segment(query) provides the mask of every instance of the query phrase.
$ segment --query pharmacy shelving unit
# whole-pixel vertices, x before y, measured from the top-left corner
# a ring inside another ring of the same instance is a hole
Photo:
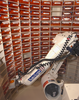
[[[17,74],[18,69],[19,69],[24,72],[26,72],[30,67],[32,65],[39,61],[41,59],[45,57],[48,52],[54,44],[55,43],[52,43],[53,38],[60,32],[63,34],[63,32],[70,31],[77,32],[77,36],[79,37],[79,0],[36,0],[2,0],[4,1],[0,1],[0,26],[2,42],[3,48],[4,58],[0,58],[3,59],[5,59],[5,66],[3,65],[4,66],[3,69],[0,69],[0,73],[1,71],[4,72],[6,74],[5,77],[5,81],[3,81],[3,86],[1,85],[3,92],[3,97],[5,96],[6,99],[12,96],[11,94],[13,94],[17,91],[19,87],[18,87],[15,89],[9,90],[9,88],[10,80],[16,76]],[[78,78],[79,72],[78,64],[78,59],[76,60],[74,60],[72,64],[68,59],[68,64],[67,66],[66,73],[63,78],[64,79],[68,82],[79,82],[79,76]],[[63,66],[67,65],[65,64],[61,65]],[[70,67],[71,65],[72,67],[72,68]],[[74,75],[73,76],[73,77],[70,76]]]

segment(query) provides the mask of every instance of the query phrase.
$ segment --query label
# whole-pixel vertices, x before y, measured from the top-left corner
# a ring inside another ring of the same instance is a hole
[[[35,23],[40,23],[38,22],[32,22]]]
[[[49,9],[49,7],[45,7],[42,9]]]
[[[76,7],[76,9],[79,9],[79,7]]]
[[[24,41],[29,41],[29,39],[25,39]]]
[[[4,22],[1,23],[5,24],[8,24],[10,22],[8,21]]]
[[[22,13],[27,13],[28,14],[30,12],[24,12]]]
[[[13,4],[13,6],[17,6],[19,5]]]
[[[38,40],[40,38],[34,38],[34,40]]]
[[[75,18],[75,20],[79,20],[79,18]]]
[[[64,8],[67,9],[72,9],[70,8]]]
[[[38,9],[40,8],[38,7],[32,7]]]
[[[19,49],[21,46],[17,47],[15,47],[15,49]]]
[[[24,0],[22,1],[27,1],[28,3],[28,0]]]
[[[40,29],[38,28],[32,28],[35,29]]]
[[[23,19],[30,19],[27,17],[23,17]]]
[[[30,23],[28,22],[21,22],[24,23]]]
[[[78,13],[76,12],[75,14],[79,14],[79,11]]]
[[[31,82],[33,79],[41,73],[41,70],[39,68],[28,80]]]
[[[15,43],[19,43],[21,41],[15,41]]]
[[[11,22],[14,24],[20,23],[18,22]]]
[[[2,2],[4,4],[8,4],[6,2]]]
[[[53,4],[62,4],[60,2],[56,2]]]
[[[14,35],[14,37],[17,37],[21,35],[19,35]]]
[[[5,10],[2,11],[9,11],[7,10],[3,9]]]
[[[50,19],[48,18],[42,18],[45,19]]]
[[[18,14],[18,11],[14,11],[12,12],[17,12]]]
[[[69,1],[65,2],[65,4],[71,4],[71,2],[67,2]]]
[[[48,28],[42,28],[45,29],[50,29]]]
[[[20,30],[18,29],[14,29],[14,31],[16,30]]]
[[[48,13],[42,13],[45,14],[50,14]]]
[[[37,1],[33,1],[33,3],[40,3]]]
[[[14,17],[14,19],[19,19],[19,17]]]
[[[38,12],[34,12],[34,14],[40,14]]]
[[[30,46],[30,44],[26,44],[25,46]]]
[[[28,30],[30,28],[23,28],[24,30]]]
[[[66,14],[71,14],[69,13],[63,13]]]
[[[50,4],[50,2],[44,2],[44,4]]]
[[[35,19],[40,19],[38,18],[32,18]]]
[[[30,8],[27,6],[22,6],[25,8]]]
[[[6,30],[3,31],[5,32],[9,32],[11,30],[8,29]]]
[[[6,18],[10,18],[8,17],[3,17]]]
[[[16,53],[17,54],[21,53],[20,52],[20,51]]]

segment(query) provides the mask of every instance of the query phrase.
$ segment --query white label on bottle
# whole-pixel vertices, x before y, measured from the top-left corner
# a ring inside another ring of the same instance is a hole
[[[15,43],[21,42],[19,41],[15,41]]]
[[[62,28],[65,29],[70,29],[68,28]]]
[[[17,12],[18,14],[18,11],[14,11],[12,12]]]
[[[7,58],[11,58],[12,57],[12,53],[11,55]]]
[[[20,52],[20,51],[16,53],[17,54],[21,53]]]
[[[72,9],[70,8],[64,8],[67,9]]]
[[[65,13],[63,14],[67,14],[67,15],[71,13]]]
[[[34,43],[34,45],[38,45],[38,43]]]
[[[28,14],[30,12],[22,12]]]
[[[19,28],[15,29],[14,28],[14,32],[16,30],[19,30]]]
[[[65,2],[65,4],[71,4],[71,2],[67,2],[69,1]]]
[[[14,35],[14,37],[21,36],[19,35]]]
[[[28,44],[24,45],[27,46],[31,46]]]
[[[68,24],[72,22],[70,22],[61,22],[64,24]]]
[[[34,38],[34,40],[38,40],[40,38]]]
[[[27,6],[22,6],[25,8],[30,8]]]
[[[76,11],[76,14],[79,14],[79,12],[77,13]]]
[[[20,22],[11,22],[14,24],[18,24]]]
[[[19,63],[16,64],[18,65],[22,63],[23,62],[19,62]]]
[[[25,39],[24,41],[29,41],[29,39]]]
[[[27,17],[23,17],[23,19],[30,19]]]
[[[35,53],[33,54],[39,54],[37,53],[39,52]]]
[[[49,9],[49,7],[45,7],[42,9]]]
[[[45,19],[50,19],[48,18],[42,18]]]
[[[79,3],[78,0],[77,3]]]
[[[28,30],[30,28],[23,28],[24,30]]]
[[[34,12],[34,14],[40,14],[38,12]]]
[[[44,4],[50,4],[50,2],[44,2]]]
[[[9,24],[9,21],[5,21],[7,22],[1,22],[4,24]]]
[[[48,13],[42,13],[45,14],[50,14]]]
[[[79,30],[79,28],[73,28],[73,30]]]
[[[52,18],[55,19],[59,20],[59,18]]]
[[[38,59],[40,57],[34,57],[34,59]]]
[[[7,53],[11,51],[13,49],[9,48],[11,49],[7,51]]]
[[[64,20],[70,20],[70,18],[64,18]]]
[[[79,22],[74,22],[72,23],[79,24]]]
[[[38,50],[40,48],[34,48],[34,50]]]
[[[56,2],[53,4],[62,4],[60,2]]]
[[[47,40],[49,38],[42,38]]]
[[[19,19],[19,17],[14,17],[14,19]]]
[[[50,29],[48,28],[42,28],[45,29]]]
[[[35,19],[40,19],[38,18],[32,18]]]
[[[56,24],[54,23],[58,24],[60,22],[52,22],[52,23]]]
[[[58,29],[60,28],[54,27],[54,29]]]
[[[38,7],[32,7],[38,9],[40,8]]]
[[[48,44],[48,42],[43,42],[43,44]]]
[[[17,47],[14,48],[19,49],[21,46]]]
[[[30,63],[26,64],[25,65],[25,66],[29,66]]]
[[[37,1],[33,1],[33,3],[40,3]]]
[[[6,30],[3,31],[6,32],[10,31],[10,29],[6,29]]]
[[[33,33],[34,35],[38,35],[40,33]]]
[[[76,7],[76,9],[79,9],[79,7]]]
[[[75,18],[75,20],[79,20],[79,18]]]
[[[27,1],[28,3],[28,0],[24,0],[22,1]]]
[[[50,34],[48,33],[43,33],[43,35],[46,34]]]
[[[10,18],[8,17],[3,17],[6,18]]]
[[[17,60],[22,58],[20,57],[18,57]]]
[[[11,36],[7,36],[6,38],[5,36],[5,39],[9,39],[10,37]]]
[[[14,61],[12,60],[12,61],[8,63],[10,64]]]
[[[2,2],[4,4],[8,4],[6,2]]]
[[[35,23],[40,23],[38,22],[32,22]]]
[[[24,23],[30,23],[28,22],[21,22]]]
[[[13,6],[17,6],[19,5],[13,4]]]
[[[3,11],[9,11],[4,9],[3,9]]]
[[[39,29],[37,28],[32,28],[35,29]]]
[[[9,70],[13,69],[14,67],[15,66],[11,67],[10,66]]]

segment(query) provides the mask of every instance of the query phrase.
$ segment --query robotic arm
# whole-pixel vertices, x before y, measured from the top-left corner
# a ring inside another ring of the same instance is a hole
[[[16,78],[17,80],[20,84],[29,85],[30,85],[34,82],[43,74],[48,70],[52,63],[54,63],[54,64],[50,71],[49,71],[42,77],[41,81],[44,91],[45,94],[47,99],[50,100],[61,100],[61,88],[63,85],[63,81],[60,82],[62,83],[58,83],[56,80],[57,76],[58,77],[57,73],[61,66],[65,58],[71,54],[74,54],[75,56],[79,56],[79,44],[78,39],[76,35],[76,33],[70,33],[66,32],[61,34],[56,35],[56,36],[52,42],[55,44],[51,49],[44,59],[41,60],[30,68],[27,73],[23,73],[21,72],[23,75],[21,78],[19,73],[19,76]],[[66,52],[66,56],[62,56],[65,54]]]

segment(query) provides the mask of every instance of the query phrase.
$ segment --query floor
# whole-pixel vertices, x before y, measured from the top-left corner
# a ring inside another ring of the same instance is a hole
[[[26,86],[20,89],[19,90],[15,95],[14,95],[12,100],[47,100],[45,97],[41,83],[40,79],[38,80],[37,80],[34,84],[30,86]]]

